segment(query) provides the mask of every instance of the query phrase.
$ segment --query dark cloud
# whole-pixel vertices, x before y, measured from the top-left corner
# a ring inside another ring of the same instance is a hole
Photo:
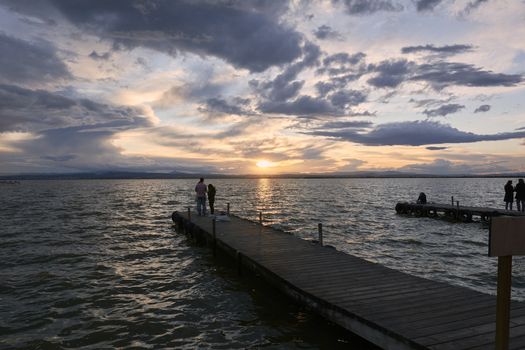
[[[447,147],[433,146],[429,146],[425,148],[428,150],[434,151],[441,150],[445,150],[449,148]]]
[[[412,98],[408,101],[412,103],[417,107],[428,107],[442,105],[448,102],[452,99],[450,98],[446,100],[432,99],[428,99],[416,100]]]
[[[378,73],[375,77],[369,79],[368,82],[371,86],[382,88],[391,88],[397,86],[407,79],[411,71],[415,66],[415,64],[403,59],[398,60],[389,60],[383,61],[378,64],[370,64],[367,71]]]
[[[343,89],[351,82],[357,80],[366,73],[366,66],[364,60],[366,55],[360,52],[352,55],[345,53],[337,53],[324,58],[322,62],[322,67],[317,70],[317,74],[327,74],[331,77],[328,80],[316,82],[315,86],[320,96],[324,97],[331,92]]]
[[[94,49],[89,56],[89,57],[95,60],[109,60],[109,59],[111,56],[111,52],[107,52],[102,54],[97,53]]]
[[[497,134],[485,135],[476,134],[462,131],[445,124],[426,120],[425,121],[402,122],[382,124],[365,133],[353,130],[331,131],[317,131],[306,133],[308,134],[333,138],[372,146],[395,145],[419,146],[424,145],[452,143],[468,143],[484,141],[492,141],[525,138],[525,131],[501,133]]]
[[[0,132],[11,131],[26,131],[37,132],[48,129],[74,127],[83,127],[84,131],[89,128],[102,128],[111,129],[116,131],[128,128],[147,126],[151,124],[150,120],[146,117],[141,109],[133,107],[121,107],[98,103],[87,99],[75,99],[42,90],[31,90],[11,85],[0,85]]]
[[[421,45],[417,46],[412,46],[404,47],[400,50],[403,54],[423,52],[428,52],[449,55],[457,54],[472,51],[473,46],[469,45],[462,45],[458,44],[454,45],[448,45],[437,47],[428,44],[424,46]]]
[[[488,2],[488,0],[473,0],[475,1],[470,1],[466,6],[463,12],[464,15],[468,15],[484,3]]]
[[[523,81],[523,75],[519,74],[511,74],[495,73],[478,68],[471,64],[447,62],[441,61],[441,62],[419,65],[415,70],[414,75],[410,76],[410,80],[419,81],[425,81],[431,84],[434,88],[439,89],[452,85],[457,85],[483,87],[490,86],[515,86]]]
[[[442,0],[416,0],[416,7],[418,11],[430,11],[434,9],[438,4],[442,2]]]
[[[229,1],[212,2],[208,1],[133,1],[49,0],[49,3],[73,24],[87,32],[112,41],[116,47],[132,49],[139,46],[151,48],[174,56],[180,51],[187,51],[202,55],[212,55],[223,59],[238,68],[244,68],[254,72],[261,72],[272,66],[290,63],[302,55],[302,35],[279,21],[279,16],[286,11],[285,4],[280,2],[259,1],[255,2]],[[5,1],[16,11],[31,11],[30,4],[23,5],[13,1]]]
[[[323,40],[330,39],[336,39],[340,38],[340,34],[336,31],[334,31],[331,27],[326,25],[323,25],[319,27],[312,33],[314,34],[316,38]]]
[[[254,114],[246,108],[250,103],[249,99],[236,98],[229,102],[224,99],[220,98],[210,98],[205,101],[204,105],[199,108],[200,111],[211,114],[215,114],[240,115],[249,115]]]
[[[368,121],[335,121],[333,122],[329,122],[325,123],[318,127],[320,129],[336,129],[357,128],[368,128],[373,126],[373,123]]]
[[[203,101],[214,98],[221,95],[222,91],[226,86],[212,82],[206,76],[201,79],[197,79],[192,82],[174,86],[165,91],[160,98],[152,103],[153,107],[161,109],[166,108],[170,108],[184,101],[200,103]]]
[[[491,106],[486,104],[480,106],[475,109],[474,113],[487,112],[491,109]]]
[[[376,112],[364,111],[354,111],[350,110],[345,113],[346,116],[359,117],[357,116],[368,117],[375,117],[377,113]]]
[[[341,52],[329,56],[323,59],[321,68],[319,68],[317,72],[320,74],[327,73],[331,76],[350,73],[364,73],[364,58],[367,56],[361,52],[351,55],[347,53]]]
[[[336,64],[344,65],[347,64],[351,65],[355,65],[362,61],[366,56],[365,54],[361,52],[351,55],[347,53],[341,52],[342,53],[337,53],[329,56],[323,59],[323,65],[326,66],[330,66]]]
[[[353,90],[341,90],[331,95],[330,96],[330,100],[333,105],[341,109],[344,109],[350,106],[355,106],[360,104],[366,101],[367,95],[361,91]]]
[[[327,81],[320,81],[315,84],[315,88],[320,96],[324,97],[330,93],[330,92],[338,90],[343,89],[351,82],[356,80],[360,78],[361,74],[349,74],[331,78]]]
[[[377,75],[367,81],[369,84],[375,87],[384,88],[392,88],[397,86],[406,81],[423,81],[429,83],[435,90],[440,90],[448,86],[456,85],[476,87],[499,86],[515,86],[524,81],[524,76],[520,74],[512,74],[496,73],[478,68],[471,64],[441,61],[419,65],[413,62],[402,59],[396,60],[392,59],[381,62],[377,64],[369,64],[367,68],[367,73]]]
[[[346,12],[351,15],[365,15],[372,14],[377,12],[386,11],[390,12],[395,11],[401,11],[403,8],[403,6],[399,4],[389,0],[333,0],[334,3],[342,3],[344,7]]]
[[[397,170],[404,172],[408,172],[422,174],[445,175],[457,175],[480,174],[486,174],[507,172],[512,171],[512,168],[499,164],[489,163],[486,160],[479,164],[472,163],[472,159],[468,159],[469,163],[461,162],[455,162],[445,159],[435,159],[433,162],[427,163],[411,164],[400,168]]]
[[[342,112],[336,108],[326,100],[322,99],[318,99],[304,95],[299,97],[295,100],[290,102],[281,102],[267,101],[260,104],[259,108],[261,112],[266,113],[293,115],[306,117],[307,116],[339,115]]]
[[[282,102],[296,97],[299,93],[305,82],[295,80],[302,71],[307,68],[318,65],[321,52],[319,47],[307,41],[304,45],[303,55],[300,60],[287,66],[282,73],[278,74],[273,80],[263,81],[254,80],[250,81],[250,85],[262,98],[267,99],[273,102]]]
[[[438,108],[434,109],[426,109],[422,112],[428,116],[426,117],[433,117],[446,116],[446,115],[455,113],[462,109],[466,108],[465,107],[464,105],[454,104],[445,104],[447,105],[443,105]]]
[[[56,48],[50,43],[42,40],[34,43],[28,42],[5,35],[0,32],[0,83],[17,84],[22,84],[45,83],[68,79],[72,77],[66,66],[59,58],[56,53]]]

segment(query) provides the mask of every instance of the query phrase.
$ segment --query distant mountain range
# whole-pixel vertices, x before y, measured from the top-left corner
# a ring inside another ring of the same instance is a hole
[[[285,174],[271,175],[249,174],[219,174],[211,173],[205,174],[172,172],[168,173],[136,172],[114,171],[109,171],[105,172],[64,173],[48,174],[29,174],[7,175],[0,176],[0,180],[62,180],[85,179],[197,179],[201,177],[217,179],[224,178],[431,178],[486,177],[511,178],[521,178],[525,177],[525,173],[474,174],[452,174],[446,175],[424,174],[409,173],[393,171],[369,171],[338,173],[298,174]]]

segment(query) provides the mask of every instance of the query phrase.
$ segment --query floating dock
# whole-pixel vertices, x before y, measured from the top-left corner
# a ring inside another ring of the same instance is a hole
[[[525,212],[512,211],[494,208],[482,207],[461,206],[457,205],[433,203],[423,204],[401,202],[396,204],[395,209],[397,213],[419,216],[430,217],[443,217],[451,219],[458,220],[465,222],[471,222],[474,217],[479,217],[481,221],[488,221],[491,217],[498,216],[525,216]]]
[[[496,304],[496,297],[464,288],[413,276],[304,240],[269,227],[233,216],[227,222],[215,221],[208,217],[192,216],[188,213],[173,212],[172,218],[179,229],[197,241],[208,245],[215,253],[230,256],[236,262],[239,273],[257,275],[271,285],[318,314],[384,349],[432,349],[437,350],[494,349]],[[525,349],[525,302],[511,302],[510,349]]]

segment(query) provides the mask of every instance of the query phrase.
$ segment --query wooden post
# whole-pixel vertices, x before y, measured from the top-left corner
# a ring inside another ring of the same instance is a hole
[[[238,275],[241,276],[242,276],[242,253],[238,251],[237,251],[236,255],[237,271]]]
[[[509,333],[510,311],[511,285],[512,273],[511,274],[512,266],[512,256],[498,256],[498,271],[497,294],[496,323],[496,350],[507,350],[509,345]]]
[[[227,214],[229,217],[230,213],[230,203],[227,203]]]
[[[189,210],[187,210],[188,214],[188,221],[192,222],[191,221],[191,207],[186,208]]]
[[[259,212],[259,222],[261,226],[263,224],[262,217],[262,212],[263,211]]]
[[[458,219],[459,221],[460,217],[459,201],[456,201],[457,207],[456,219]]]
[[[510,302],[511,292],[512,270],[512,255],[525,255],[525,237],[522,232],[525,232],[525,217],[492,217],[489,232],[489,256],[498,256],[498,264],[496,318],[496,331],[495,344],[497,350],[507,350],[509,345]]]
[[[318,231],[319,243],[322,247],[323,245],[323,236],[322,223],[319,223],[318,226]]]
[[[213,256],[216,256],[216,220],[214,217],[212,220],[212,226],[213,244]]]
[[[453,207],[454,205],[454,196],[451,196],[451,203]]]

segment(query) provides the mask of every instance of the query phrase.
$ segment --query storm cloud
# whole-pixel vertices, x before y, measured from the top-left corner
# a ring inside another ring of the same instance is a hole
[[[282,5],[263,2],[250,3],[238,2],[229,3],[225,2],[193,1],[156,1],[140,2],[124,1],[114,2],[83,0],[72,1],[66,0],[51,0],[47,2],[56,9],[73,24],[84,31],[112,41],[116,47],[133,48],[143,46],[175,56],[179,51],[187,51],[202,55],[212,55],[223,59],[238,68],[244,68],[254,72],[261,72],[274,65],[282,65],[293,61],[301,55],[302,35],[279,21],[279,14],[285,12]],[[31,3],[13,1],[4,1],[14,10],[32,13]]]
[[[441,61],[441,62],[418,65],[414,74],[409,80],[418,81],[424,81],[429,83],[435,88],[440,89],[447,86],[454,85],[458,85],[476,87],[501,86],[515,86],[523,81],[523,75],[519,74],[512,74],[496,73],[478,68],[471,64],[449,62]]]
[[[277,102],[267,101],[260,104],[259,106],[260,112],[266,113],[292,115],[303,117],[314,116],[340,115],[341,111],[333,106],[332,104],[325,100],[305,95],[303,95],[290,102]]]
[[[423,52],[427,52],[450,55],[462,53],[471,51],[474,48],[470,45],[462,45],[458,44],[452,45],[448,45],[437,47],[433,45],[428,44],[426,45],[412,46],[404,47],[400,50],[403,54]]]
[[[250,101],[249,99],[245,99],[237,98],[230,102],[222,98],[211,98],[206,100],[203,105],[198,109],[202,112],[213,114],[242,115],[250,115],[254,113],[245,108],[249,105]]]
[[[30,42],[8,36],[0,32],[0,83],[11,83],[16,82],[17,84],[30,85],[34,83],[51,83],[72,78],[72,76],[67,67],[57,55],[57,50],[52,43],[42,40],[35,42]]]
[[[98,128],[103,128],[116,131],[136,127],[150,126],[153,122],[144,113],[142,109],[135,107],[126,107],[103,104],[84,98],[77,99],[42,90],[32,90],[5,84],[0,86],[0,132],[13,131],[38,132],[45,130],[78,127],[84,130]]]
[[[325,25],[323,25],[319,27],[313,33],[316,38],[322,40],[332,39],[336,39],[340,38],[340,34],[329,26]]]
[[[488,112],[491,108],[491,106],[486,104],[482,105],[481,105],[475,109],[474,113]]]
[[[411,70],[415,67],[415,63],[402,59],[398,60],[387,60],[383,61],[378,64],[371,64],[368,68],[369,72],[374,72],[379,73],[374,77],[369,79],[368,82],[371,86],[382,88],[391,88],[396,87],[404,81],[410,73]]]
[[[435,109],[426,109],[422,112],[428,116],[426,117],[433,117],[446,116],[446,115],[455,113],[466,107],[464,105],[456,104],[447,104],[439,107]]]
[[[418,11],[429,11],[434,9],[438,4],[442,2],[442,0],[416,0],[416,7]]]
[[[390,12],[395,11],[401,11],[403,8],[403,6],[399,4],[389,0],[333,0],[334,3],[342,3],[344,7],[346,12],[351,15],[367,15],[382,11],[386,11]]]
[[[367,132],[357,132],[354,130],[332,131],[318,131],[307,133],[314,135],[334,138],[340,140],[353,142],[371,146],[382,146],[401,145],[416,146],[436,144],[459,143],[467,143],[485,141],[495,141],[521,138],[525,138],[525,131],[500,133],[485,135],[462,131],[455,128],[449,125],[431,121],[415,121],[411,122],[405,122],[387,123],[376,126]]]

